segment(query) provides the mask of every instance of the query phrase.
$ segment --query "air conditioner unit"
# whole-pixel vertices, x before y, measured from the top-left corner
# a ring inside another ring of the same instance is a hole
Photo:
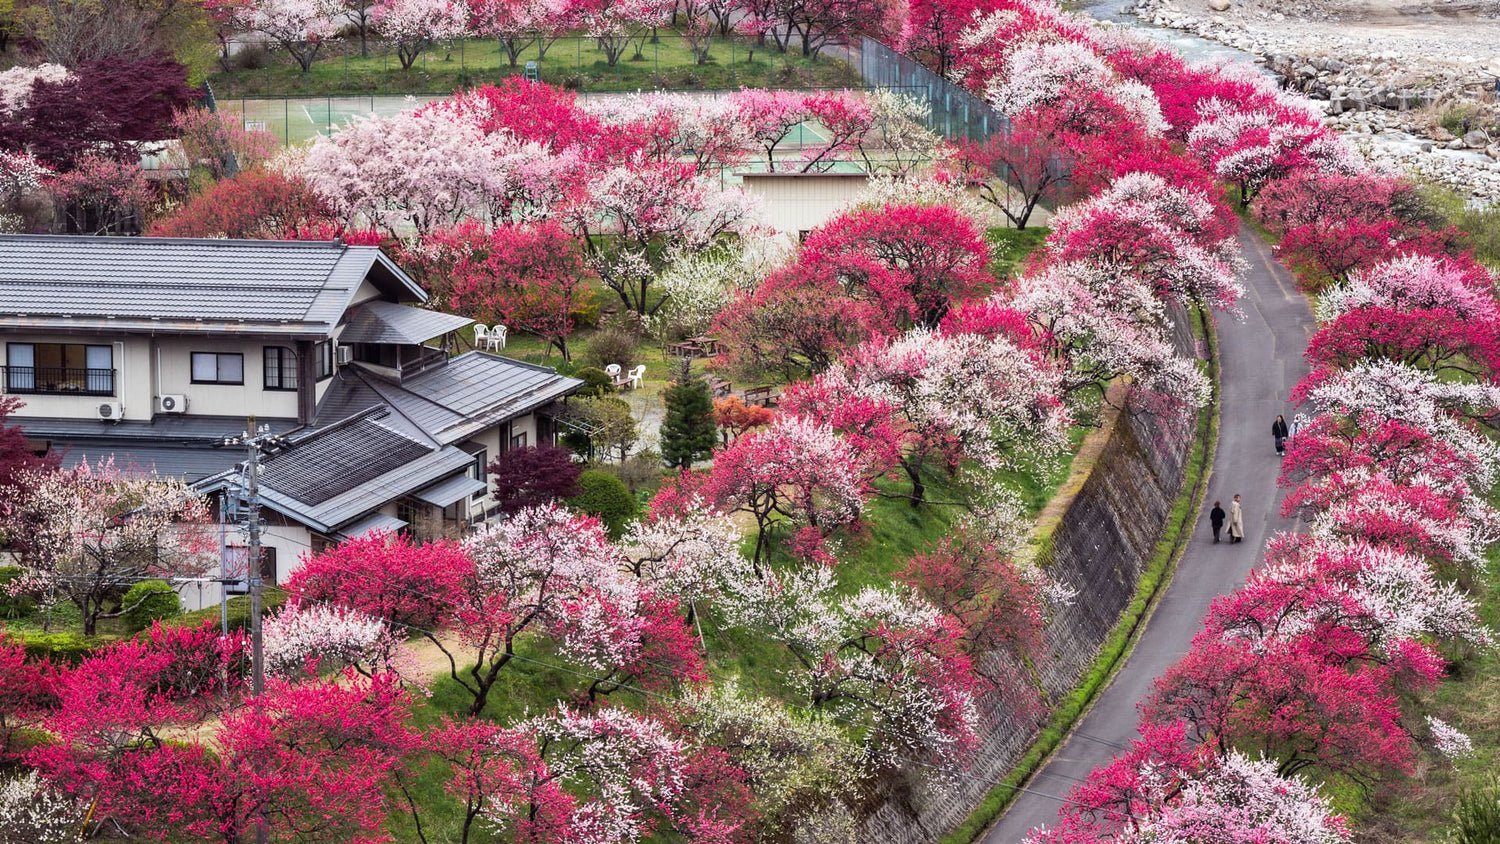
[[[159,396],[159,405],[161,413],[170,414],[180,414],[185,412],[187,408],[187,396],[179,394],[171,394]]]
[[[98,415],[101,420],[112,421],[117,421],[121,419],[122,415],[122,405],[118,402],[106,402],[98,405]]]
[[[352,362],[352,347],[340,345],[335,347],[335,358],[337,365],[343,366]]]

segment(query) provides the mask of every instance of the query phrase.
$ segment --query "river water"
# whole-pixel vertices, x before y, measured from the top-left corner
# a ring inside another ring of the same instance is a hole
[[[1190,61],[1234,62],[1249,65],[1263,72],[1269,72],[1252,54],[1184,32],[1147,24],[1128,11],[1132,0],[1098,0],[1079,4],[1077,8],[1099,21],[1105,21],[1128,27],[1172,48]],[[1400,130],[1388,130],[1375,135],[1350,135],[1350,140],[1368,140],[1404,153],[1415,153],[1431,143],[1426,139]],[[1489,165],[1490,159],[1482,153],[1470,150],[1451,150],[1436,148],[1426,153],[1480,165]],[[1323,102],[1314,100],[1315,105],[1322,106]]]
[[[1125,9],[1131,5],[1130,0],[1097,0],[1097,2],[1083,2],[1076,7],[1098,20],[1131,27],[1168,46],[1191,61],[1233,61],[1257,66],[1254,56],[1246,52],[1183,32],[1146,24]]]

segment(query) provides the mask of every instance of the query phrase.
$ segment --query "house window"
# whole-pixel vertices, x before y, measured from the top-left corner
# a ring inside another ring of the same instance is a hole
[[[8,343],[5,371],[5,390],[14,393],[41,393],[95,395],[114,395],[113,348],[107,345]]]
[[[192,352],[191,357],[191,379],[193,383],[204,384],[223,384],[240,385],[244,383],[243,353],[224,353]]]
[[[264,389],[269,390],[294,390],[298,388],[296,356],[292,350],[284,347],[264,347]]]
[[[486,480],[488,468],[487,457],[487,451],[482,448],[474,454],[474,461],[470,469],[471,477],[477,480]]]
[[[525,431],[515,435],[510,438],[510,448],[515,449],[526,448],[528,437]]]
[[[264,586],[273,586],[277,584],[277,549],[273,547],[266,547],[261,547],[260,574]]]
[[[314,373],[316,380],[320,381],[330,377],[333,373],[333,342],[329,340],[318,343],[313,347]]]
[[[426,516],[426,505],[407,498],[397,500],[396,517],[407,525],[400,531],[409,537],[416,537],[419,529],[419,524]]]

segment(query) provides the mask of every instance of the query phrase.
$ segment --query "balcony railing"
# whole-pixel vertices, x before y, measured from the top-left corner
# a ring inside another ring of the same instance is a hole
[[[5,393],[100,396],[112,396],[115,392],[115,369],[52,367],[0,366],[0,383]]]

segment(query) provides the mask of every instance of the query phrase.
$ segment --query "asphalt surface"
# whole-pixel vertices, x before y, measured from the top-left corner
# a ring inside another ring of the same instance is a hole
[[[1018,844],[1034,826],[1053,824],[1068,792],[1095,768],[1108,762],[1137,733],[1138,703],[1149,693],[1154,680],[1185,654],[1214,596],[1237,589],[1260,560],[1267,538],[1292,524],[1278,516],[1282,494],[1276,485],[1281,460],[1275,454],[1270,427],[1278,412],[1291,419],[1290,392],[1308,369],[1302,355],[1315,324],[1305,299],[1298,293],[1288,272],[1273,260],[1270,247],[1243,226],[1238,236],[1250,268],[1245,279],[1244,321],[1220,313],[1218,323],[1222,383],[1219,439],[1208,486],[1208,493],[1191,541],[1130,656],[1072,734],[983,839],[988,844]],[[1239,544],[1213,544],[1206,513],[1216,499],[1222,502],[1226,512],[1233,494],[1241,494],[1246,536]]]

